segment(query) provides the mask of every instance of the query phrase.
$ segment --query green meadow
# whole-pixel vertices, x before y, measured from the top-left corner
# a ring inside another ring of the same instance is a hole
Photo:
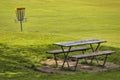
[[[53,55],[48,55],[47,56],[46,51],[57,49],[59,49],[60,48],[52,45],[52,44],[56,42],[69,41],[78,40],[93,39],[97,39],[106,40],[107,42],[102,45],[102,49],[106,49],[115,50],[116,54],[109,56],[108,61],[120,65],[120,10],[120,0],[1,0],[0,3],[0,80],[119,80],[120,78],[120,68],[110,70],[106,71],[96,72],[91,73],[83,71],[76,72],[73,74],[63,74],[59,73],[55,74],[43,73],[33,70],[33,68],[31,67],[37,66],[41,66],[40,62],[49,58],[53,59]],[[17,7],[24,7],[26,8],[25,12],[25,16],[26,20],[23,24],[23,32],[20,32],[20,25],[18,21],[16,21],[16,13],[15,11]]]

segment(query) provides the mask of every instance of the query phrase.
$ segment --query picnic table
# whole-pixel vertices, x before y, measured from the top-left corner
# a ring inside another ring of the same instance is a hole
[[[69,65],[68,58],[70,52],[81,51],[82,51],[82,54],[70,56],[69,58],[73,58],[76,59],[75,71],[79,60],[80,59],[85,59],[86,61],[86,58],[91,57],[92,57],[91,62],[91,64],[94,58],[97,62],[98,63],[99,63],[97,58],[95,57],[101,55],[106,55],[103,65],[104,67],[107,57],[107,55],[109,55],[115,52],[116,51],[106,50],[108,51],[103,51],[99,52],[99,49],[101,45],[101,43],[104,43],[108,41],[102,40],[92,39],[90,40],[79,40],[75,41],[61,42],[54,43],[52,44],[58,46],[62,49],[60,50],[56,50],[47,52],[47,53],[52,54],[54,54],[54,58],[56,63],[56,66],[58,66],[57,57],[57,55],[62,53],[63,54],[64,54],[63,62],[62,67],[63,68],[66,61],[68,67],[69,69]],[[90,49],[93,51],[91,53],[87,54],[85,54],[85,51],[88,50]],[[89,45],[89,47],[84,47],[76,48],[76,46],[82,46],[83,45]],[[93,44],[94,44],[98,45],[96,47],[94,46],[93,48]]]

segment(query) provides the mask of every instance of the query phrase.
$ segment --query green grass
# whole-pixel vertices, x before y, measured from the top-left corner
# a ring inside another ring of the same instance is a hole
[[[108,60],[109,61],[118,64],[120,64],[120,40],[119,42],[120,38],[119,36],[120,32],[120,14],[120,1],[118,0],[28,0],[30,1],[24,0],[4,0],[0,1],[0,36],[0,80],[81,80],[119,80],[120,76],[120,68],[107,71],[91,73],[86,72],[82,71],[80,72],[76,72],[73,74],[48,74],[35,71],[31,68],[34,66],[41,66],[40,61],[45,60],[49,57],[49,58],[53,58],[54,57],[46,54],[44,53],[47,51],[52,50],[58,48],[58,47],[52,45],[52,43],[64,41],[80,40],[89,39],[98,39],[107,40],[108,42],[104,44],[103,45],[102,49],[108,49],[115,50],[116,54],[110,56]],[[14,22],[16,18],[15,9],[15,8],[19,7],[25,7],[26,9],[25,17],[27,18],[27,22],[23,23],[23,32],[20,32],[19,23]]]

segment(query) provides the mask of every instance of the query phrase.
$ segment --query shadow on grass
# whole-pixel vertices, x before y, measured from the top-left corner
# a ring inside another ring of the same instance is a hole
[[[45,60],[49,58],[53,58],[53,55],[50,55],[46,54],[46,50],[47,51],[53,50],[57,48],[58,50],[58,47],[50,45],[32,45],[26,46],[12,45],[0,44],[0,75],[1,77],[1,73],[12,72],[18,73],[19,72],[23,72],[21,73],[27,72],[34,69],[32,68],[35,66],[39,66],[41,65],[40,62],[41,61]],[[107,46],[103,46],[105,47],[101,49],[104,50],[112,50],[116,51],[116,54],[114,54],[110,56],[109,55],[108,61],[118,64],[120,64],[120,48],[118,48]],[[24,74],[19,73],[22,75]]]
[[[44,50],[45,47],[42,48],[41,46],[36,46],[32,45],[28,46],[22,46],[14,45],[14,46],[12,45],[0,44],[0,77],[7,77],[7,75],[16,75],[18,73],[19,76],[22,75],[26,74],[27,71],[27,73],[29,72],[34,69],[32,68],[35,66],[40,66],[40,64],[39,64],[41,60],[45,59],[45,57],[46,57],[44,53],[46,52],[44,52],[45,48]]]
[[[108,46],[103,46],[101,50],[111,50],[115,51],[115,54],[113,54],[108,57],[108,61],[112,62],[116,64],[119,64],[120,66],[120,48]]]

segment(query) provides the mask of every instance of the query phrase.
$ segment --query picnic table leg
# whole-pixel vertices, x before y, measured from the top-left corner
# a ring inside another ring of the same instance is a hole
[[[84,54],[84,51],[86,50],[82,50],[82,54]],[[85,62],[87,63],[87,58],[85,58]]]
[[[91,43],[90,46],[92,50],[92,52],[94,52],[98,51],[99,47],[100,49],[100,44],[99,42],[95,49],[93,47]]]
[[[100,43],[98,43],[97,47],[94,49],[91,43],[90,46],[92,50],[92,52],[97,52],[100,46]],[[95,58],[98,64],[99,64],[99,63],[98,59],[94,57],[91,59],[91,63],[92,63],[94,58]]]
[[[54,58],[56,65],[56,67],[58,67],[57,56],[58,55],[54,54]]]
[[[96,48],[95,47],[95,52],[98,51],[99,47],[100,49],[100,44],[99,42]]]
[[[107,54],[105,58],[102,66],[106,66],[105,65],[108,55]]]
[[[95,57],[93,56],[90,63],[92,64],[93,60]]]
[[[77,59],[74,71],[76,71],[77,66],[79,61],[79,59]]]
[[[70,51],[71,47],[68,48],[68,52],[66,54],[63,47],[61,45],[62,50],[64,54],[64,58],[62,66],[63,69],[65,62],[67,62],[67,65],[69,69],[68,57],[68,55]]]
[[[95,51],[93,47],[91,43],[90,46],[92,50],[92,52],[96,52]]]

